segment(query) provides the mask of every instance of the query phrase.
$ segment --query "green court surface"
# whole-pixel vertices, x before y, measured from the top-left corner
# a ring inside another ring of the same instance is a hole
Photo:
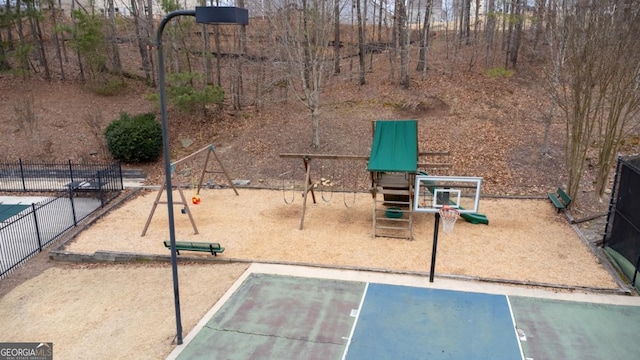
[[[521,342],[528,359],[564,359],[568,360],[603,359],[640,359],[640,307],[634,306],[611,305],[511,296],[510,300],[522,339],[527,339]]]
[[[30,207],[29,205],[15,204],[0,204],[0,222],[4,221]]]
[[[475,291],[455,289],[433,288],[426,278],[412,279],[409,283],[389,284],[374,282],[377,276],[351,277],[346,280],[252,272],[229,295],[192,331],[167,359],[319,359],[327,360],[394,359],[466,360],[471,359],[511,360],[569,359],[636,359],[640,353],[640,300],[627,296],[620,302],[633,305],[618,305],[544,298],[531,289],[519,290],[503,287],[497,289],[477,283],[468,287]],[[607,302],[595,295],[581,298]],[[310,269],[314,275],[320,273],[320,269]],[[568,298],[578,298],[571,294],[560,294]],[[503,289],[517,295],[499,293]],[[386,274],[377,277],[387,279]],[[559,295],[548,292],[551,297]],[[536,295],[530,297],[521,293]]]

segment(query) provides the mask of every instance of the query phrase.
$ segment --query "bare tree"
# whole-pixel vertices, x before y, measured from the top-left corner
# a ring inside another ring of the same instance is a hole
[[[340,17],[341,9],[339,1],[335,1],[334,4],[334,40],[333,44],[334,58],[334,74],[340,74],[340,61],[341,57],[340,50],[341,46],[340,25]]]
[[[426,79],[427,65],[427,55],[429,43],[430,33],[431,16],[432,12],[433,0],[427,0],[425,8],[425,12],[424,19],[420,35],[420,44],[419,57],[416,70],[422,71],[422,80]]]
[[[291,87],[298,92],[298,97],[310,112],[312,127],[312,136],[311,147],[320,147],[320,98],[323,85],[327,75],[325,69],[330,49],[327,45],[333,33],[333,20],[334,7],[331,2],[320,0],[303,0],[301,10],[294,4],[290,4],[283,7],[274,6],[277,10],[267,18],[277,35],[276,45],[287,61],[286,66],[283,71],[288,74],[296,74],[297,78],[289,77],[289,82],[300,85]]]
[[[396,7],[395,11],[397,20],[397,37],[400,49],[400,76],[399,83],[404,88],[409,88],[410,84],[409,73],[409,66],[410,62],[409,55],[409,37],[410,33],[408,27],[408,23],[407,8],[403,0],[396,0]]]
[[[27,7],[27,15],[32,33],[32,38],[37,48],[36,54],[37,54],[40,66],[44,69],[44,78],[48,81],[52,80],[47,55],[45,48],[44,39],[40,22],[41,14],[39,10],[35,6],[35,1],[26,1],[25,3]]]
[[[106,28],[108,32],[107,38],[110,44],[110,55],[112,67],[111,71],[117,74],[122,74],[122,67],[118,48],[117,43],[117,35],[115,9],[114,4],[114,0],[108,0],[109,14],[109,22]]]
[[[598,172],[596,184],[596,196],[602,196],[620,144],[631,127],[638,126],[638,114],[640,110],[640,97],[638,90],[640,75],[640,66],[637,56],[640,50],[640,41],[637,36],[640,21],[639,4],[618,0],[585,1],[569,4],[565,3],[560,7],[555,28],[554,47],[562,57],[556,57],[558,73],[557,95],[556,100],[567,123],[567,167],[569,172],[568,191],[570,196],[577,197],[587,154],[594,144],[598,155]]]
[[[363,86],[366,82],[365,77],[365,43],[364,28],[363,17],[361,7],[361,0],[356,0],[356,9],[358,25],[357,24],[358,36],[358,47],[359,51],[358,55],[359,63],[359,84]]]
[[[486,20],[485,33],[485,66],[488,67],[492,65],[493,61],[493,56],[494,40],[496,32],[496,21],[497,15],[495,7],[496,0],[487,0],[487,8],[485,16]]]
[[[154,85],[155,83],[153,74],[151,56],[149,43],[148,32],[146,29],[147,23],[144,10],[150,11],[148,7],[145,5],[144,0],[131,0],[131,10],[133,18],[135,31],[139,53],[140,53],[142,69],[144,73],[146,82],[149,85]]]
[[[52,34],[54,46],[56,54],[56,58],[59,64],[61,80],[64,81],[66,80],[63,61],[60,41],[58,37],[58,32],[57,30],[58,26],[57,21],[57,17],[58,12],[55,6],[54,0],[48,0],[49,10],[51,14],[51,18],[53,30]]]
[[[510,40],[508,54],[508,59],[514,69],[517,63],[518,56],[521,42],[524,17],[523,18],[522,12],[523,4],[524,0],[514,0],[513,7],[512,18],[513,28],[514,26],[512,37],[511,35]]]

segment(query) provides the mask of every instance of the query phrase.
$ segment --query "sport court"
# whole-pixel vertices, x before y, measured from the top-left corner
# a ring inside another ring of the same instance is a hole
[[[167,359],[485,359],[634,359],[640,351],[640,345],[634,335],[640,332],[640,300],[636,297],[614,297],[601,295],[559,294],[543,291],[443,279],[430,283],[423,277],[322,269],[307,269],[308,277],[304,272],[289,272],[293,267],[274,267],[253,265],[250,270],[211,310]]]

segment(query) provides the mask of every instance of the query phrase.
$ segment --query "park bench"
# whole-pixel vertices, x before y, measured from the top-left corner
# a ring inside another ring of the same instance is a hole
[[[549,199],[550,199],[554,206],[557,208],[558,212],[569,207],[571,203],[572,200],[568,195],[562,188],[558,188],[555,194],[550,192],[547,194]]]
[[[192,251],[209,252],[215,256],[217,256],[217,253],[221,253],[224,252],[225,248],[221,247],[219,243],[197,242],[175,241],[176,251],[179,256],[181,250],[184,251]],[[164,246],[169,249],[171,248],[170,241],[164,241]]]

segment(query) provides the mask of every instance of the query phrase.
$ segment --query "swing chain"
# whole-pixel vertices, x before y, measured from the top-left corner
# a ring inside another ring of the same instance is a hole
[[[290,186],[291,190],[291,199],[289,200],[287,199],[286,184],[285,176],[290,175],[290,178],[294,177],[293,176],[293,170],[289,170],[279,175],[279,176],[282,180],[282,186],[283,198],[284,202],[288,205],[294,202],[295,196],[295,190],[293,185]],[[289,184],[291,184],[291,180],[290,179]]]
[[[352,204],[348,204],[347,199],[347,192],[344,186],[345,183],[346,185],[346,179],[345,175],[346,171],[345,172],[345,167],[342,168],[343,188],[343,202],[345,206],[345,207],[350,208],[354,205],[356,200],[357,184],[357,177],[354,177],[353,197],[351,203]]]
[[[322,200],[327,203],[331,201],[333,196],[333,181],[335,177],[334,175],[329,179],[324,178],[324,165],[321,166],[321,170],[320,177],[321,175],[320,184],[321,188],[320,188]],[[329,186],[331,190],[329,191],[330,195],[327,199],[325,195],[326,191],[325,190],[325,186]],[[335,169],[334,167],[334,171],[335,173]]]

